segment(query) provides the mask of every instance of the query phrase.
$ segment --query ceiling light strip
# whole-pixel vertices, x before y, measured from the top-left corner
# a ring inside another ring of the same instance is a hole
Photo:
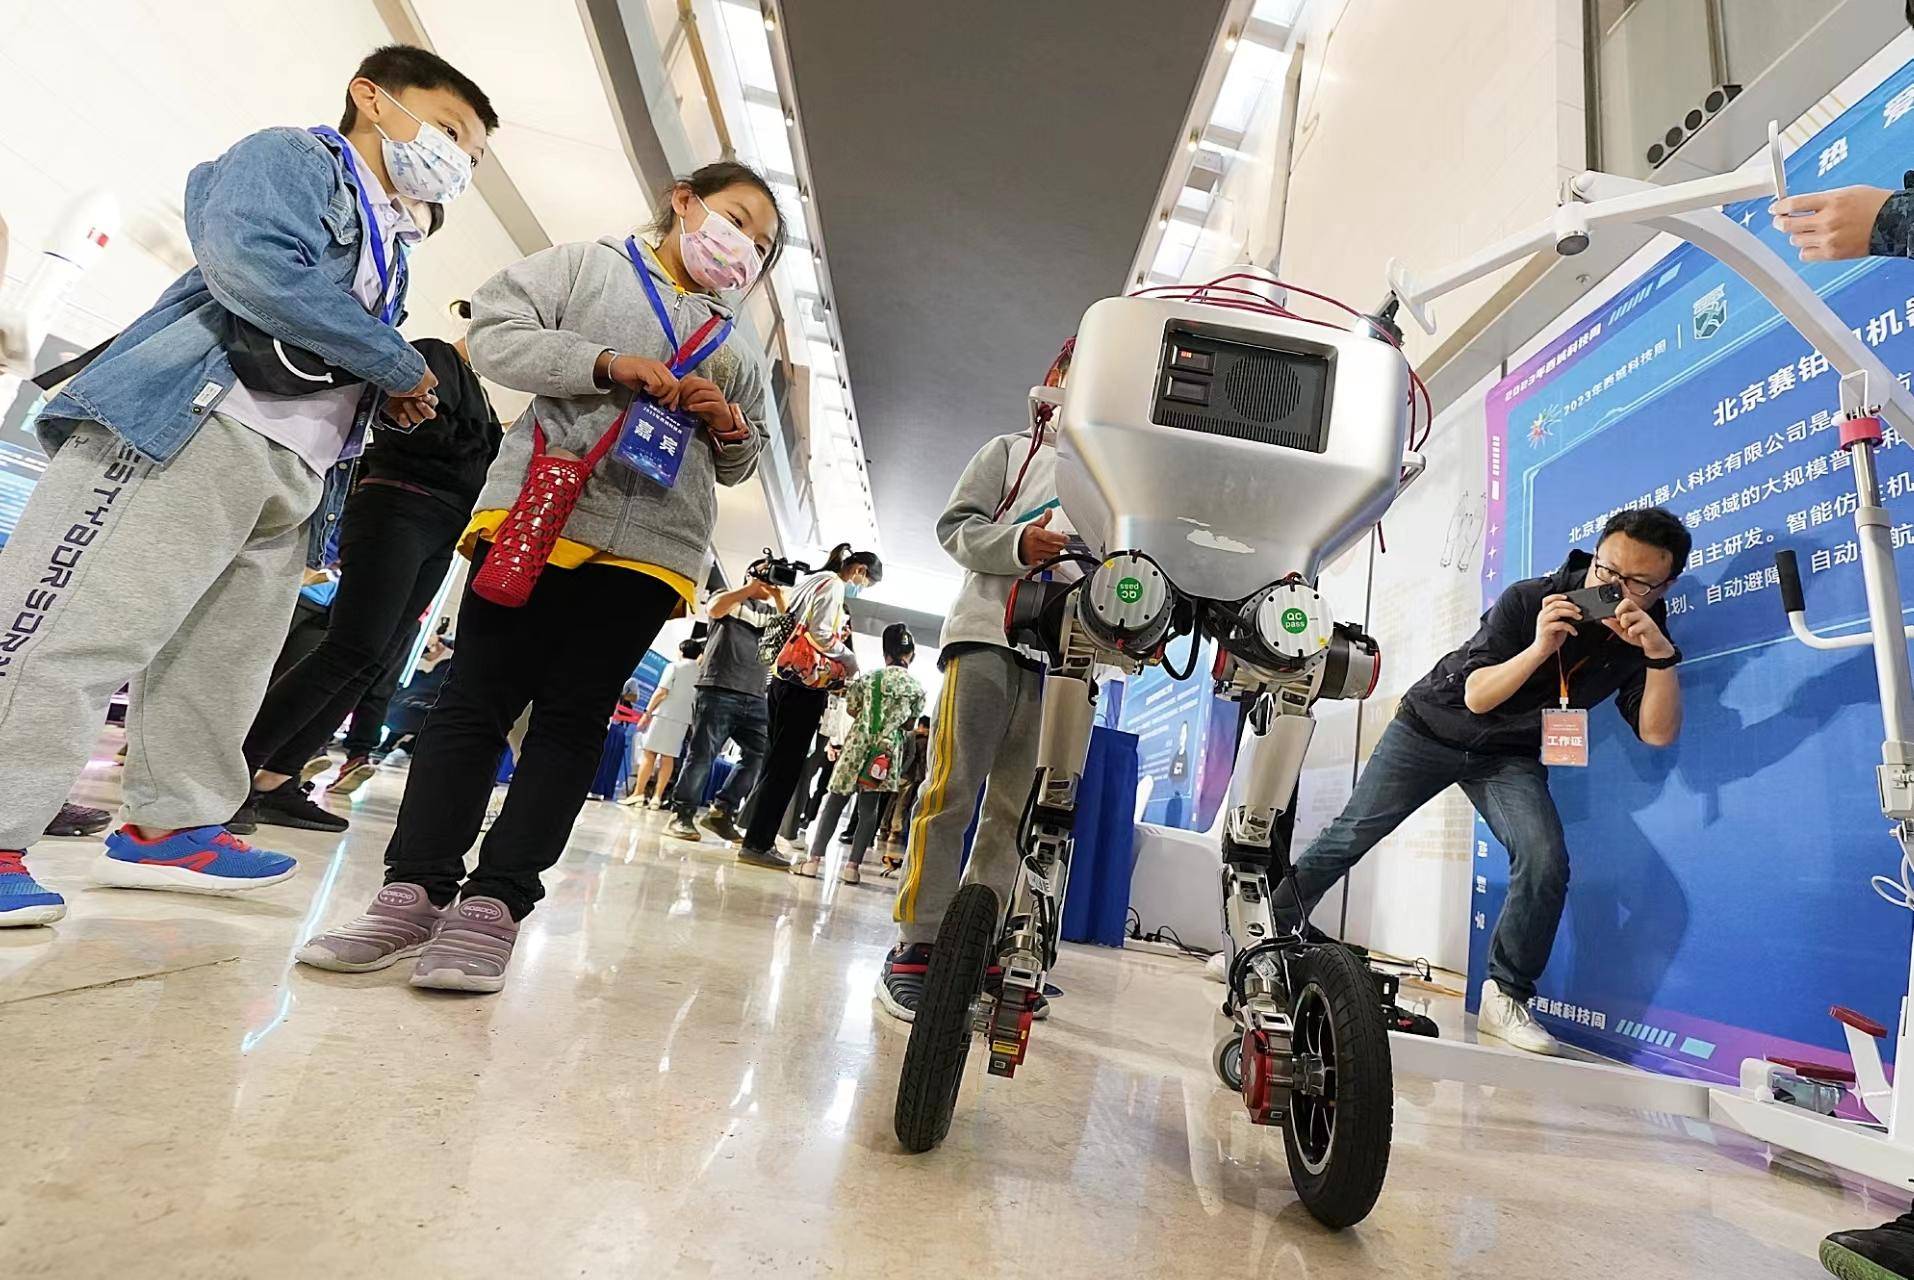
[[[1167,163],[1151,217],[1126,277],[1126,288],[1141,284],[1149,274],[1159,244],[1174,215],[1197,153],[1186,141],[1193,138],[1203,142],[1223,83],[1234,55],[1246,36],[1260,43],[1273,23],[1260,23],[1252,33],[1248,29],[1255,0],[1226,0],[1209,52],[1178,136],[1186,140],[1185,144],[1174,147]]]

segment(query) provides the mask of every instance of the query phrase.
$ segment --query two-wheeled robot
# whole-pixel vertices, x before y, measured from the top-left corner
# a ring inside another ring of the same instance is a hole
[[[1218,1075],[1241,1095],[1253,1123],[1280,1126],[1298,1195],[1317,1219],[1335,1228],[1359,1222],[1375,1203],[1387,1169],[1394,1106],[1389,1042],[1397,977],[1370,969],[1357,952],[1296,925],[1280,927],[1272,899],[1289,871],[1278,820],[1293,802],[1319,699],[1366,698],[1378,681],[1380,646],[1356,624],[1334,621],[1314,583],[1327,560],[1368,533],[1421,463],[1409,450],[1417,386],[1387,315],[1329,323],[1291,313],[1272,282],[1242,275],[1166,296],[1106,298],[1084,314],[1067,389],[1032,389],[1058,412],[1058,487],[1062,508],[1091,549],[1074,581],[1022,580],[1007,609],[1006,634],[1048,653],[1037,771],[1021,825],[1021,869],[1005,903],[983,883],[963,886],[941,924],[902,1070],[894,1123],[906,1148],[925,1152],[947,1136],[972,1038],[983,1040],[991,1076],[1013,1077],[1028,1053],[1035,1007],[1055,960],[1072,850],[1072,823],[1091,733],[1098,670],[1163,664],[1180,679],[1168,648],[1187,636],[1192,667],[1202,638],[1217,646],[1211,677],[1219,694],[1247,705],[1237,802],[1224,823],[1221,888],[1230,959],[1224,1008],[1231,1027],[1212,1055]]]

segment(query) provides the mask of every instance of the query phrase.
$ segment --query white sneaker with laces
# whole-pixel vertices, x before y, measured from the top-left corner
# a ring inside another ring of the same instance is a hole
[[[1478,1036],[1493,1036],[1521,1050],[1547,1056],[1558,1055],[1560,1048],[1559,1042],[1535,1020],[1528,1007],[1505,994],[1493,979],[1484,981],[1478,1018]]]

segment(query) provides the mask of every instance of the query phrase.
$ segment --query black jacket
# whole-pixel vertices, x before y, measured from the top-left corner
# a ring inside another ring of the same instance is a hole
[[[1465,644],[1448,654],[1405,695],[1398,715],[1427,736],[1459,749],[1501,755],[1540,756],[1541,711],[1559,706],[1561,670],[1568,671],[1570,708],[1591,708],[1613,695],[1622,718],[1639,734],[1639,711],[1645,685],[1645,661],[1640,650],[1596,622],[1582,624],[1559,652],[1561,662],[1545,662],[1515,693],[1494,709],[1481,715],[1468,709],[1463,696],[1470,673],[1508,660],[1532,644],[1543,597],[1582,588],[1592,557],[1577,549],[1554,574],[1511,584],[1483,617],[1478,632]],[[1666,607],[1659,600],[1648,612],[1666,634]]]
[[[910,782],[922,782],[926,774],[928,738],[919,738],[913,727],[904,734],[899,771],[899,776]]]
[[[361,476],[393,481],[420,488],[464,513],[470,511],[483,485],[488,470],[499,449],[503,431],[477,377],[451,344],[435,338],[422,338],[412,342],[437,378],[437,415],[408,433],[387,428],[375,430],[361,465]]]

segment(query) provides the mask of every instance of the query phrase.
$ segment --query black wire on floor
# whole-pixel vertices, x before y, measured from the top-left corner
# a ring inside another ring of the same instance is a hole
[[[1206,961],[1219,953],[1184,943],[1173,928],[1167,925],[1147,933],[1143,931],[1141,917],[1132,906],[1128,911],[1128,926],[1127,935],[1130,940],[1173,947],[1188,956]]]

